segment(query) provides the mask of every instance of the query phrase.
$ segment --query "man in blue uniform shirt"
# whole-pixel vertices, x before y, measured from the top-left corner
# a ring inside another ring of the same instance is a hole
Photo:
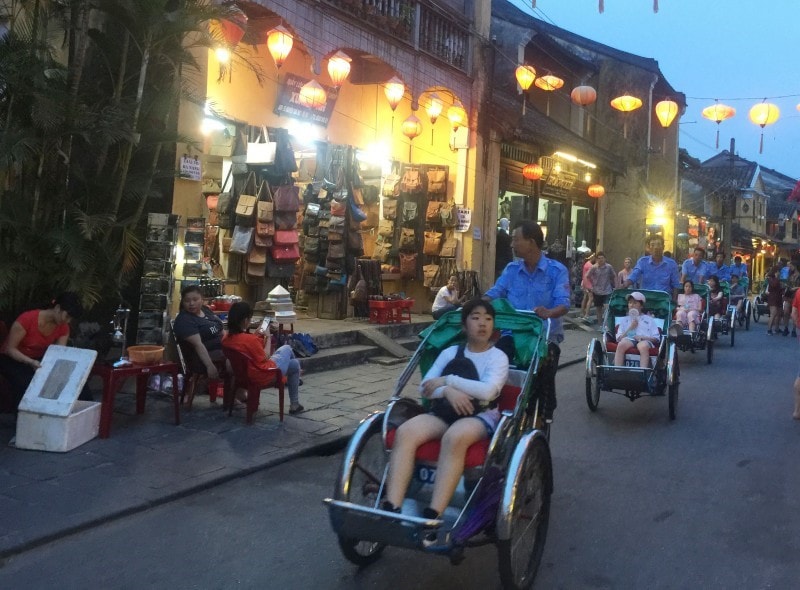
[[[708,276],[716,276],[721,281],[725,281],[730,282],[731,278],[730,268],[724,264],[725,255],[721,252],[717,252],[716,257],[715,264],[708,265]]]
[[[561,317],[569,311],[570,301],[570,288],[568,272],[564,265],[545,256],[541,250],[544,239],[540,226],[532,221],[526,220],[517,224],[512,233],[512,248],[517,259],[506,266],[494,286],[485,293],[486,299],[506,298],[518,310],[532,310],[542,319],[551,319],[547,359],[540,365],[537,390],[544,401],[545,419],[551,419],[556,406],[555,389],[555,375],[560,354],[559,344],[563,339],[563,327]]]
[[[705,262],[705,258],[706,254],[704,249],[700,247],[696,247],[692,256],[683,262],[681,269],[681,275],[680,280],[682,285],[686,280],[690,280],[695,284],[700,284],[705,283],[706,279],[711,276],[710,269],[710,265]]]
[[[650,239],[649,244],[651,255],[640,257],[625,283],[625,287],[629,288],[632,284],[637,283],[640,289],[659,290],[671,292],[673,299],[677,299],[677,292],[681,285],[677,263],[673,259],[664,257],[664,242],[662,237],[655,236]]]

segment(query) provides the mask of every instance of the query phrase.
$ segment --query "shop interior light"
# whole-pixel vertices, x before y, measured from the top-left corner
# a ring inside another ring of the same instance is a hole
[[[314,80],[311,80],[301,87],[298,98],[299,102],[305,107],[313,109],[320,109],[326,104],[327,98],[327,94],[322,86]]]
[[[557,174],[561,172],[562,170],[562,166],[560,162],[555,162],[553,165],[552,169],[555,174]]]
[[[214,131],[221,130],[225,129],[225,125],[221,122],[215,119],[209,117],[203,118],[200,128],[202,135],[207,135]]]
[[[579,160],[578,159],[577,157],[571,154],[559,151],[554,152],[555,157],[569,161],[575,163]]]
[[[405,94],[405,87],[403,81],[398,78],[399,77],[394,76],[384,84],[384,89],[387,100],[393,113]]]
[[[584,175],[584,181],[588,183],[589,182],[591,182],[592,178],[592,177],[591,173],[587,172]]]
[[[293,46],[293,35],[284,27],[280,25],[269,31],[267,38],[267,47],[275,63],[279,70],[287,58]]]
[[[334,55],[329,58],[327,69],[333,85],[335,87],[339,88],[348,77],[351,69],[351,58],[345,53],[341,51],[337,51]]]

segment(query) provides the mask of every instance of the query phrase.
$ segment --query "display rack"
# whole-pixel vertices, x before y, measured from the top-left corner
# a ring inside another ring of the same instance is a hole
[[[137,344],[163,344],[165,340],[165,333],[167,313],[171,303],[174,279],[175,247],[177,240],[180,216],[168,214],[149,213],[140,294],[137,336],[136,340]]]

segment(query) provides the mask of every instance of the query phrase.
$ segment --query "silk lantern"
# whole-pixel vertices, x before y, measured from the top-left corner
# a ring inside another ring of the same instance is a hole
[[[311,109],[318,109],[324,106],[327,100],[327,94],[322,86],[314,80],[311,80],[301,87],[298,98],[300,103],[304,106]]]
[[[564,80],[551,74],[547,74],[536,79],[535,84],[537,87],[547,92],[552,92],[564,86]],[[546,105],[546,115],[550,116],[550,99],[548,94]]]
[[[715,149],[719,149],[719,124],[723,121],[736,115],[736,108],[717,102],[715,104],[703,109],[701,113],[704,118],[714,121],[717,125],[716,140],[716,145]]]
[[[543,167],[537,163],[530,163],[523,167],[522,172],[523,177],[528,180],[531,181],[539,180],[543,174]]]
[[[662,127],[668,128],[677,115],[678,114],[679,106],[675,101],[669,100],[665,100],[658,102],[655,106],[655,113]]]
[[[393,112],[403,98],[405,91],[404,83],[398,77],[394,76],[384,84],[384,91],[388,102]]]
[[[760,126],[762,130],[761,133],[759,153],[763,153],[763,130],[766,125],[770,125],[776,122],[780,115],[780,110],[776,105],[769,103],[763,102],[753,106],[749,112],[749,117],[752,122]]]
[[[590,197],[595,198],[600,198],[604,196],[605,190],[603,186],[599,184],[593,184],[588,187],[587,192]]]
[[[267,44],[268,50],[273,58],[278,69],[280,69],[290,52],[293,46],[293,35],[284,27],[280,25],[268,32],[267,39]]]
[[[435,92],[430,94],[428,104],[426,108],[426,112],[431,123],[431,145],[433,145],[434,139],[434,126],[443,109],[443,102],[437,93]]]
[[[515,71],[515,77],[522,91],[523,96],[522,113],[525,116],[526,108],[526,101],[525,94],[536,78],[536,69],[529,65],[525,64],[517,67]]]
[[[642,107],[642,100],[637,97],[629,95],[622,95],[610,101],[610,105],[615,109],[625,113],[627,113]],[[627,120],[623,122],[623,137],[627,139]]]
[[[458,128],[462,126],[466,126],[467,120],[467,114],[465,109],[460,101],[456,99],[453,105],[448,110],[447,116],[451,123],[453,131],[457,131]]]
[[[597,95],[596,91],[593,87],[584,85],[573,88],[570,95],[572,102],[580,106],[587,106],[594,103],[596,101]]]
[[[351,58],[345,53],[341,51],[338,51],[329,58],[327,67],[328,73],[334,87],[339,88],[349,75],[351,68]]]

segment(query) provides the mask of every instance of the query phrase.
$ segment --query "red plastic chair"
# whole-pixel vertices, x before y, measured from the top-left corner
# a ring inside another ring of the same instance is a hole
[[[232,414],[235,390],[240,388],[247,390],[246,415],[246,423],[251,424],[259,405],[261,390],[272,386],[277,387],[279,400],[279,418],[282,423],[284,419],[284,390],[285,378],[277,367],[262,373],[264,377],[256,382],[251,381],[248,372],[248,366],[254,362],[250,357],[238,351],[228,348],[223,348],[224,353],[231,366],[234,384],[226,390],[224,400],[230,416]]]

